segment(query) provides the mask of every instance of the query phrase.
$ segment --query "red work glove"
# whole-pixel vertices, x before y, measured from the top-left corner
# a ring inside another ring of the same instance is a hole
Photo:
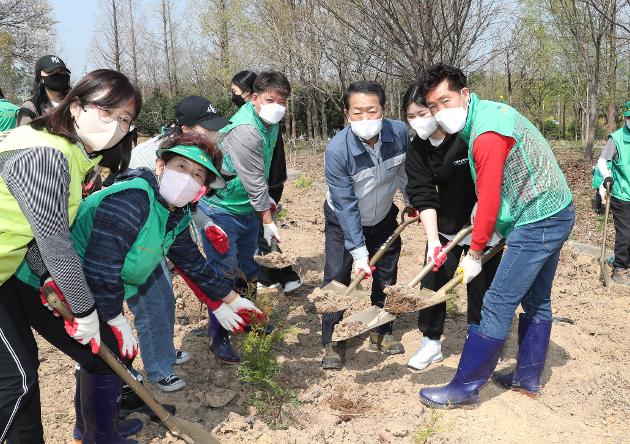
[[[122,313],[114,318],[107,321],[107,323],[111,328],[117,340],[121,357],[129,359],[133,359],[138,353],[138,344],[134,336],[130,325]]]
[[[230,243],[227,234],[217,225],[213,223],[209,223],[205,228],[205,232],[206,236],[218,253],[225,255],[228,251],[230,247]]]
[[[258,324],[262,323],[265,319],[265,314],[261,310],[256,307],[254,303],[247,299],[240,296],[237,296],[235,300],[228,304],[227,305],[237,314],[242,318],[245,323],[244,325],[254,324]]]
[[[416,209],[412,207],[408,206],[404,208],[404,210],[410,219],[411,217],[412,219],[420,216],[420,212]],[[419,221],[418,221],[419,223],[421,222]]]
[[[278,210],[278,206],[274,199],[270,197],[270,210],[273,216]]]
[[[372,274],[376,269],[375,265],[370,267],[369,262],[369,257],[365,257],[354,261],[354,270],[357,275],[362,271],[365,271],[365,275],[364,280],[369,279],[372,275]]]

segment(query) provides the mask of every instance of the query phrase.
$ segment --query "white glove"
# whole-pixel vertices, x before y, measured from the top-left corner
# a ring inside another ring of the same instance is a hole
[[[372,275],[372,273],[375,269],[375,267],[370,267],[369,262],[369,257],[367,256],[360,259],[356,259],[354,262],[354,272],[358,275],[361,271],[365,271],[365,275],[364,279],[369,279]]]
[[[130,325],[124,315],[122,313],[112,319],[107,321],[111,328],[118,342],[120,354],[123,358],[133,359],[138,354],[138,344],[134,336]]]
[[[458,271],[463,272],[463,283],[467,284],[479,274],[482,270],[481,257],[477,257],[470,254],[470,251],[464,258],[461,262]]]
[[[427,264],[431,262],[435,263],[435,253],[436,249],[440,248],[441,250],[442,246],[441,241],[437,240],[432,240],[434,241],[429,241],[428,244],[426,256],[426,260]]]
[[[91,344],[91,349],[93,354],[98,354],[101,342],[100,333],[98,313],[95,309],[92,313],[84,317],[75,317],[71,322],[67,321],[64,322],[65,328],[68,334],[80,343],[84,345]]]
[[[217,309],[212,311],[222,327],[227,330],[233,332],[242,332],[245,324],[244,320],[237,314],[236,314],[228,304],[222,303]]]
[[[606,204],[607,195],[607,191],[604,187],[603,184],[601,184],[598,189],[598,191],[602,201],[602,204]]]
[[[272,222],[272,223],[267,224],[263,224],[263,228],[264,232],[263,234],[265,241],[269,244],[267,245],[271,246],[271,240],[275,237],[277,242],[280,242],[280,238],[278,230],[276,224]]]

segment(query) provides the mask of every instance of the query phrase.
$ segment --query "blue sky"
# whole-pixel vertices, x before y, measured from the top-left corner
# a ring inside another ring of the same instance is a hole
[[[72,72],[73,82],[90,69],[89,63],[88,50],[93,33],[94,24],[98,11],[98,0],[51,0],[54,17],[58,21],[56,25],[57,39],[57,54],[61,57]]]

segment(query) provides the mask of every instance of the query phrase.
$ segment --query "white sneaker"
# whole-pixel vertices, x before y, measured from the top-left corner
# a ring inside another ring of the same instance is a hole
[[[284,286],[283,289],[284,294],[285,293],[289,293],[296,290],[301,287],[303,283],[301,279],[296,280],[287,282]]]
[[[259,291],[263,291],[267,289],[275,289],[280,288],[281,284],[278,282],[275,283],[269,286],[265,286],[265,285],[259,282],[257,282],[257,290]]]
[[[178,350],[176,354],[176,365],[179,365],[188,362],[192,357],[191,353],[182,350]]]
[[[158,381],[157,384],[163,392],[171,392],[179,390],[187,386],[186,385],[185,380],[180,379],[177,375],[173,374],[169,376]]]
[[[407,365],[412,368],[418,370],[422,370],[428,367],[431,363],[440,362],[444,359],[441,350],[441,344],[439,340],[431,340],[425,337],[423,338],[419,349],[410,359]]]

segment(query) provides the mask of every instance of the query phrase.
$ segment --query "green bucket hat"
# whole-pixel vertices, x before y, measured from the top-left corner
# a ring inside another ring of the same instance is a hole
[[[162,149],[158,149],[156,153],[158,158],[161,158],[164,153],[169,152],[185,157],[201,165],[215,174],[216,178],[209,186],[213,188],[225,188],[225,181],[220,174],[212,162],[211,158],[199,148],[193,145],[177,145],[170,148]]]
[[[624,117],[630,117],[630,100],[626,102],[624,108]]]

